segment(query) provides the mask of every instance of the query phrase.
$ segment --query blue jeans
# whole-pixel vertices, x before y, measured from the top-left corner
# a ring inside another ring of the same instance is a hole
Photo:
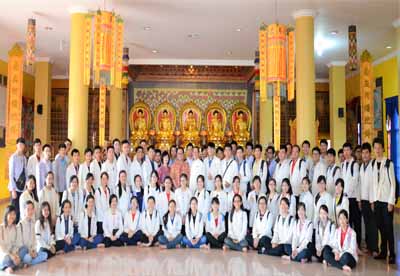
[[[267,249],[267,254],[273,256],[281,256],[285,255],[290,256],[292,253],[292,249],[291,244],[279,244],[277,247],[273,248]]]
[[[91,249],[93,249],[97,247],[97,245],[103,242],[103,235],[98,234],[93,238],[93,242],[91,242],[81,237],[79,243],[82,248]]]
[[[68,245],[64,240],[57,240],[56,243],[56,251],[58,251],[62,250],[66,253],[74,250],[76,245],[78,245],[80,240],[80,235],[79,233],[74,231],[74,232],[73,236],[71,240],[71,244]]]
[[[9,267],[13,269],[16,269],[17,267],[11,258],[10,255],[6,255],[3,259],[4,260],[0,260],[0,270],[4,270]],[[19,251],[18,254],[21,260],[23,260],[24,255],[26,252],[26,247],[22,247]]]
[[[189,248],[200,248],[200,246],[205,245],[207,241],[206,236],[203,235],[196,244],[192,244],[192,241],[190,240],[185,236],[183,237],[182,242],[183,245]]]
[[[141,230],[139,230],[130,238],[129,238],[127,233],[124,232],[121,236],[120,238],[123,243],[129,246],[133,246],[137,245],[137,243],[141,240],[142,234],[143,234]]]
[[[165,235],[162,235],[158,237],[158,240],[161,245],[166,245],[167,249],[174,249],[179,244],[181,244],[183,237],[181,234],[179,234],[171,241],[169,241]]]
[[[29,250],[26,246],[22,246],[19,252],[19,254],[24,257],[21,258],[22,263],[28,265],[35,265],[43,262],[47,260],[47,253],[42,251],[37,252],[37,256],[34,258],[31,257]]]
[[[226,237],[224,241],[224,244],[231,249],[237,251],[241,251],[248,246],[248,243],[246,239],[239,241],[239,243],[235,243],[230,237]]]
[[[311,261],[312,254],[310,249],[306,248],[301,251],[299,252],[298,253],[295,258],[290,257],[292,258],[290,259],[297,262],[301,262],[304,259],[308,260],[306,261]]]

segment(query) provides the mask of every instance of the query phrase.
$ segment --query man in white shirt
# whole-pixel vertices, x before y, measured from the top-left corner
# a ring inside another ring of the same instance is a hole
[[[210,192],[214,190],[215,188],[214,182],[215,180],[215,176],[219,174],[220,172],[221,160],[215,156],[215,145],[213,142],[209,142],[207,148],[207,152],[208,156],[204,159],[204,163],[206,171],[205,172],[206,186],[206,190]]]
[[[261,191],[262,193],[266,193],[266,184],[268,173],[268,167],[266,161],[262,159],[262,147],[260,144],[256,144],[254,148],[254,153],[255,159],[253,163],[252,171],[252,175],[253,177],[257,175],[261,178]],[[250,188],[253,189],[253,187]]]
[[[36,167],[36,181],[37,191],[41,191],[41,190],[45,185],[45,178],[47,174],[49,171],[53,171],[51,159],[51,147],[48,143],[43,146],[43,157]]]
[[[320,155],[321,161],[326,162],[326,158],[328,147],[328,141],[325,139],[321,139],[320,142],[320,153],[321,151]]]
[[[190,168],[190,176],[189,187],[193,194],[196,191],[197,187],[197,179],[199,175],[205,176],[206,174],[206,168],[203,162],[199,157],[200,151],[199,147],[195,146],[194,148],[193,146],[193,159],[192,164]]]
[[[102,163],[102,149],[100,146],[96,146],[94,149],[94,158],[90,164],[90,172],[93,174],[94,178],[94,188],[96,189],[100,187],[101,183],[101,179]],[[111,183],[109,180],[109,184]]]
[[[120,171],[124,170],[127,174],[128,177],[127,178],[128,184],[132,185],[130,173],[131,160],[129,156],[130,150],[130,144],[128,140],[123,140],[121,143],[122,151],[117,161],[117,175],[119,175]]]
[[[115,159],[116,160],[118,159],[121,153],[120,140],[117,138],[115,138],[112,143],[113,147],[114,147],[114,151]]]
[[[234,159],[233,158],[232,153],[232,149],[231,144],[227,143],[224,148],[224,158],[221,163],[221,169],[220,173],[222,177],[223,181],[224,191],[229,192],[232,190],[233,178],[238,175],[238,169]]]
[[[236,152],[236,159],[238,170],[238,175],[240,179],[240,189],[246,196],[247,192],[250,192],[250,183],[252,180],[252,176],[251,171],[246,159],[244,159],[244,150],[242,146],[238,146]]]
[[[292,147],[291,159],[289,164],[290,176],[291,177],[289,177],[293,192],[296,198],[296,202],[298,203],[300,194],[302,189],[301,190],[302,182],[303,178],[307,176],[306,164],[305,163],[299,156],[300,152],[300,148],[297,144]]]
[[[342,173],[342,177],[345,184],[344,189],[344,193],[347,194],[349,201],[349,224],[355,231],[357,235],[357,241],[359,248],[361,241],[361,203],[360,199],[361,193],[359,182],[359,166],[352,156],[352,146],[350,143],[346,143],[343,145],[343,149],[345,161],[341,165]]]
[[[387,256],[387,247],[389,247],[390,256],[388,262],[390,264],[396,264],[395,244],[393,226],[394,206],[396,202],[396,180],[393,162],[383,156],[384,146],[383,141],[376,137],[373,142],[373,146],[376,159],[373,162],[372,168],[373,172],[373,187],[374,204],[372,205],[377,221],[378,228],[381,236],[380,253],[375,259],[379,259],[386,260]]]
[[[324,162],[320,160],[321,153],[320,149],[317,147],[312,148],[312,153],[313,165],[309,173],[309,177],[312,181],[312,194],[315,196],[318,192],[318,178],[322,175],[326,178],[326,174],[327,168]]]
[[[71,158],[72,162],[68,165],[66,172],[66,178],[67,188],[69,188],[70,180],[72,176],[77,176],[79,175],[79,171],[80,163],[79,165],[80,159],[80,153],[78,149],[73,149],[71,153]],[[84,183],[79,183],[81,188],[83,188],[84,187]]]
[[[307,173],[309,174],[310,171],[313,166],[313,160],[310,153],[311,147],[310,143],[308,140],[304,140],[302,144],[302,157],[303,159],[306,163]]]
[[[153,145],[150,145],[147,150],[146,161],[149,161],[149,163],[151,167],[151,171],[157,171],[158,167],[158,165],[155,161],[156,151]]]
[[[193,144],[191,143],[189,143],[186,147],[185,153],[186,157],[186,161],[189,165],[190,168],[192,163],[193,157]]]
[[[29,158],[27,164],[27,176],[36,174],[36,167],[39,162],[40,162],[42,151],[41,140],[38,138],[36,138],[33,143],[33,148],[34,152]]]
[[[289,162],[286,158],[286,147],[285,145],[281,145],[278,155],[279,162],[277,164],[275,169],[274,176],[273,176],[276,181],[276,189],[279,194],[281,192],[281,188],[282,180],[286,178],[290,179],[289,178],[290,174],[289,167]]]
[[[336,151],[332,148],[330,148],[327,152],[326,160],[327,162],[327,166],[326,179],[327,183],[326,187],[328,192],[330,193],[333,198],[335,198],[335,190],[336,182],[338,178],[341,178],[341,169],[336,163]]]
[[[360,177],[361,195],[362,215],[364,220],[365,232],[365,239],[367,246],[368,251],[374,256],[378,256],[378,231],[375,216],[372,210],[371,206],[374,202],[373,189],[373,176],[372,172],[371,149],[371,145],[368,143],[363,143],[362,148],[362,158],[363,162],[360,168]]]
[[[111,190],[111,192],[115,192],[115,186],[116,186],[118,182],[118,178],[116,164],[114,148],[113,146],[108,146],[107,149],[107,157],[106,161],[102,164],[101,172],[107,172],[107,173],[109,177],[109,186]]]
[[[251,142],[247,142],[246,145],[246,159],[249,166],[251,169],[253,166],[254,159],[253,150],[253,144]]]
[[[136,175],[140,175],[141,176],[144,188],[148,185],[149,185],[150,177],[152,170],[149,160],[145,160],[144,152],[142,147],[138,146],[136,149],[136,154],[130,166],[129,173],[131,179],[130,180],[130,184],[131,182],[133,186],[134,184],[134,179]]]
[[[90,165],[92,161],[92,155],[93,153],[91,149],[90,148],[86,148],[84,154],[84,161],[79,167],[78,180],[79,178],[79,184],[82,190],[85,187],[84,182],[85,184],[87,174],[90,172],[93,174],[91,171]],[[68,185],[70,184],[68,180]]]

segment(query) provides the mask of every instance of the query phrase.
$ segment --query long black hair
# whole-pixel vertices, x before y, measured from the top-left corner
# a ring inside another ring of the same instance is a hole
[[[272,182],[275,184],[275,193],[276,191],[276,184],[277,186],[276,179],[274,178],[270,178],[268,181],[266,186],[267,186],[266,188],[267,192],[266,190],[266,194],[268,197],[271,192],[269,188],[269,183]],[[261,183],[261,178],[258,176],[256,176],[253,178],[253,182],[255,181],[256,177],[258,177],[258,178]]]
[[[196,197],[192,197],[190,200],[188,214],[189,224],[191,219],[191,218],[193,214],[192,213],[191,205],[192,201],[193,201],[197,202],[195,203],[198,204],[198,199]],[[198,214],[198,209],[197,212]]]
[[[39,219],[41,228],[44,229],[45,226],[44,225],[46,220],[48,221],[50,230],[51,232],[52,226],[52,220],[51,209],[50,204],[46,201],[44,201],[41,205],[40,210],[40,214]],[[49,211],[49,214],[48,218],[45,218],[43,215],[43,211],[46,207]]]
[[[164,214],[163,219],[163,224],[165,228],[167,228],[168,218],[170,212],[168,207],[168,211]],[[168,204],[168,206],[173,203],[176,207],[176,204],[175,200],[171,199]]]
[[[33,199],[37,202],[39,201],[37,193],[37,190],[36,179],[34,175],[29,175],[27,179],[25,187],[27,191],[27,183],[32,180],[34,182],[35,186],[31,193],[32,196],[33,194]]]
[[[344,195],[344,189],[345,183],[343,179],[342,178],[338,178],[335,183],[335,186],[340,185],[341,185],[342,189],[342,191],[338,202],[337,205],[340,205],[342,202]]]
[[[235,208],[234,204],[233,204],[235,200],[235,198],[239,197],[239,198],[241,202],[241,204],[240,209],[243,210],[244,210],[243,205],[243,200],[241,195],[240,194],[236,194],[233,196],[232,203],[232,208],[230,214],[230,220],[232,223],[233,217],[233,216]]]
[[[111,207],[112,200],[115,199],[117,200],[117,204],[118,202],[118,197],[114,194],[112,194],[109,199],[109,206]]]
[[[165,191],[165,181],[168,180],[171,182],[171,191],[174,191],[174,183],[171,177],[170,176],[166,176],[164,179],[164,182],[163,191]]]
[[[5,226],[9,226],[8,223],[8,222],[7,218],[10,213],[14,212],[16,216],[17,212],[16,207],[12,205],[8,205],[5,210],[3,221]],[[17,220],[16,218],[13,222],[14,225],[16,225]]]
[[[118,197],[119,199],[122,195],[123,190],[127,191],[126,190],[126,184],[125,182],[125,187],[123,187],[121,182],[120,179],[121,174],[123,174],[124,173],[127,177],[127,174],[125,170],[121,170],[119,173],[118,180],[118,185],[117,183],[118,191]]]
[[[291,184],[289,178],[285,178],[282,180],[282,184],[285,183],[287,184],[289,188],[287,193],[291,195],[293,194],[293,192]]]
[[[61,205],[60,216],[64,214],[64,210],[63,210],[66,204],[69,204],[71,209],[72,205],[72,204],[70,200],[67,199],[63,201]],[[71,216],[72,218],[72,215]]]
[[[133,185],[135,188],[136,179],[139,178],[140,178],[141,182],[142,180],[142,185],[140,187],[140,192],[143,196],[144,195],[143,180],[141,176],[141,175],[138,174],[134,176],[134,181]]]
[[[54,182],[54,173],[52,171],[48,171],[45,175],[45,177],[46,179],[48,175],[52,175],[53,176],[53,180]],[[44,184],[44,186],[47,186],[47,183],[45,179]],[[54,183],[52,185],[52,187],[54,187]]]

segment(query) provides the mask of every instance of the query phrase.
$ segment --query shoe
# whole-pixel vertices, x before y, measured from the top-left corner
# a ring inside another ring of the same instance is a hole
[[[388,263],[391,264],[396,264],[396,257],[394,256],[390,256],[389,259]]]
[[[388,257],[384,254],[381,253],[373,258],[376,260],[384,260]]]

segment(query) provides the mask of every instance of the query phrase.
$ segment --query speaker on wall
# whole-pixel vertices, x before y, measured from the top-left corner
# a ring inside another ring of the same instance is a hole
[[[344,116],[344,108],[343,107],[339,107],[338,110],[338,116],[339,118],[343,118]]]
[[[43,113],[43,105],[42,104],[38,104],[37,107],[37,113],[40,115],[44,114]]]

